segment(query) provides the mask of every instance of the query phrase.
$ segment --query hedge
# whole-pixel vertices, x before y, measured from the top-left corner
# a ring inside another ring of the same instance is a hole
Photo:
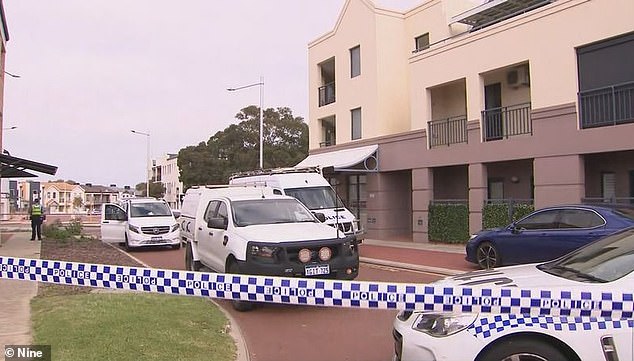
[[[469,214],[468,205],[464,204],[432,204],[429,208],[429,220],[428,224],[429,232],[429,240],[449,243],[465,243],[469,238]]]
[[[489,229],[499,227],[504,227],[510,223],[508,215],[509,209],[509,203],[495,203],[493,204],[485,204],[483,208],[482,229]],[[512,220],[516,221],[534,211],[534,206],[530,204],[517,203],[513,204],[514,210]]]

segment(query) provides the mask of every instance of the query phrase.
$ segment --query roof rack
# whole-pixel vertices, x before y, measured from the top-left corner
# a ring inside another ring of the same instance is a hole
[[[254,188],[261,187],[265,187],[267,183],[263,182],[261,183],[263,184],[259,184],[261,182],[256,182],[257,184],[251,184],[253,183],[245,184],[229,184],[215,185],[211,184],[207,185],[194,185],[189,188],[195,189],[204,188],[210,189],[229,188],[245,188],[250,187]]]
[[[310,166],[308,167],[293,167],[283,168],[261,169],[234,173],[230,176],[230,180],[237,178],[241,178],[245,177],[263,175],[285,174],[296,173],[321,173],[320,166]]]

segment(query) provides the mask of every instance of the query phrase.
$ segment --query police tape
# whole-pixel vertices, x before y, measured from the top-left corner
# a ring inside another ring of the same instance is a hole
[[[517,287],[466,287],[437,284],[413,284],[361,281],[351,281],[210,273],[47,260],[0,256],[0,279],[24,280],[64,285],[82,286],[223,299],[286,304],[354,308],[440,311],[459,313],[465,312],[582,317],[601,317],[615,319],[631,319],[634,311],[634,296],[632,292],[608,291],[590,287],[586,290],[540,289],[524,289]]]

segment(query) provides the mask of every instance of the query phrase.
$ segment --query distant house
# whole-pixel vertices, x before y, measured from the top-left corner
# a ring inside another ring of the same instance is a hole
[[[57,213],[68,213],[83,212],[83,206],[76,206],[75,198],[81,199],[80,204],[83,203],[84,197],[84,191],[79,185],[66,183],[67,182],[48,182],[46,183],[42,183],[42,203],[46,208],[48,213],[54,214]]]
[[[90,183],[79,186],[83,189],[85,195],[84,208],[89,213],[97,213],[101,211],[101,205],[105,203],[116,203],[122,199],[125,190],[117,187],[114,185],[108,186],[98,185],[94,185]]]

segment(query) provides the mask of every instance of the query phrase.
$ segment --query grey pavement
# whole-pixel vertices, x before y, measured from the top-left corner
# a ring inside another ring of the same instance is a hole
[[[0,346],[2,351],[5,345],[25,345],[32,344],[32,333],[30,315],[30,301],[37,293],[39,283],[30,281],[10,280],[0,279]],[[13,257],[36,258],[40,257],[40,241],[30,241],[30,232],[19,232],[14,234],[7,240],[0,243],[0,255]]]

